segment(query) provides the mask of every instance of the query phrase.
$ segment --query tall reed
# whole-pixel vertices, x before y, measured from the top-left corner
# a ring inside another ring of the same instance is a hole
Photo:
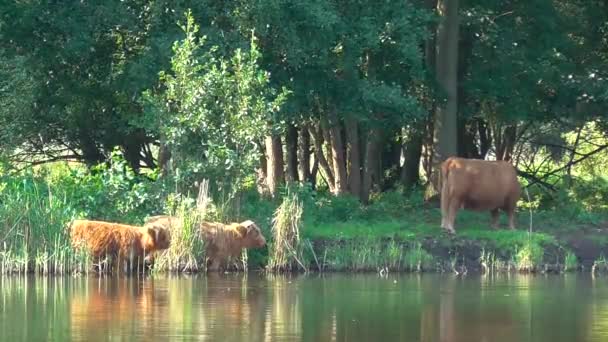
[[[86,257],[74,252],[70,245],[69,234],[67,227],[76,214],[74,207],[68,200],[67,192],[53,189],[49,184],[37,181],[34,177],[25,176],[16,180],[9,180],[0,184],[0,242],[0,272],[5,274],[34,272],[42,274],[61,274],[71,272],[76,269],[82,269],[87,261]]]
[[[270,256],[268,265],[268,269],[272,271],[289,271],[300,268],[307,271],[307,267],[303,261],[303,245],[301,244],[300,233],[302,223],[303,205],[296,193],[288,193],[281,204],[275,212],[272,222],[272,228],[273,242],[270,251]]]
[[[170,205],[170,212],[174,220],[170,226],[166,227],[170,230],[171,238],[171,243],[169,248],[160,254],[155,263],[154,271],[191,272],[204,271],[206,267],[205,262],[205,249],[204,242],[200,233],[200,224],[207,216],[212,203],[209,193],[208,181],[204,180],[200,185],[197,199],[195,204],[190,198],[173,194],[168,201]]]

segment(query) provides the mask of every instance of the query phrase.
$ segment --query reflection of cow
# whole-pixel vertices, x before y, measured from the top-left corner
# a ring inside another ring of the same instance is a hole
[[[74,292],[70,297],[71,319],[71,328],[72,338],[77,341],[89,341],[98,340],[103,337],[110,336],[118,337],[123,336],[125,340],[146,340],[152,340],[156,332],[156,320],[166,316],[166,314],[159,315],[156,311],[155,300],[154,281],[150,279],[144,281],[134,278],[125,277],[121,278],[87,278],[72,288]]]
[[[454,224],[457,210],[462,207],[474,210],[490,210],[492,217],[492,227],[497,228],[499,210],[505,211],[509,217],[509,225],[510,229],[515,229],[515,215],[516,203],[519,198],[521,189],[517,177],[515,168],[506,161],[489,161],[451,157],[447,159],[441,166],[442,181],[441,192],[441,204],[442,220],[441,227],[451,233],[455,233]]]
[[[231,274],[224,274],[216,272],[212,272],[206,275],[205,287],[203,291],[205,300],[204,304],[205,328],[209,336],[209,340],[240,341],[253,341],[262,340],[262,336],[271,332],[266,331],[269,317],[268,308],[269,303],[268,288],[262,279],[255,275]]]
[[[106,256],[112,258],[113,264],[117,266],[120,261],[126,261],[132,269],[138,263],[151,257],[154,252],[168,248],[170,243],[170,235],[165,229],[149,227],[140,227],[108,222],[102,221],[80,220],[75,220],[71,226],[71,236],[72,246],[76,249],[84,249],[88,250],[96,261]]]

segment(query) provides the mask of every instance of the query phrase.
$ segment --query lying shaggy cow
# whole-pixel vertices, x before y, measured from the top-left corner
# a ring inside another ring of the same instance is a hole
[[[76,249],[85,248],[90,252],[94,259],[98,260],[106,256],[111,258],[113,266],[117,265],[121,261],[127,261],[132,269],[139,261],[151,261],[154,252],[168,248],[170,243],[170,236],[165,229],[141,227],[102,221],[80,220],[75,220],[70,227],[72,246]]]
[[[210,264],[207,269],[214,271],[219,270],[220,266],[226,267],[230,258],[238,258],[241,254],[243,249],[264,247],[266,243],[265,238],[258,226],[252,221],[248,220],[240,223],[235,223],[225,224],[214,222],[204,222],[200,223],[200,232],[205,244],[205,249],[207,260]],[[181,220],[176,217],[162,215],[151,217],[147,220],[144,227],[161,227],[168,228],[172,226],[174,230],[177,224],[181,224]]]
[[[441,227],[451,233],[455,233],[454,224],[457,210],[462,207],[479,211],[490,210],[492,218],[492,227],[497,228],[499,213],[499,209],[508,213],[510,229],[515,229],[515,215],[516,203],[519,198],[521,189],[517,177],[515,168],[510,163],[503,161],[489,161],[459,158],[452,157],[443,162],[441,168],[442,180],[441,195],[441,204],[442,220]]]

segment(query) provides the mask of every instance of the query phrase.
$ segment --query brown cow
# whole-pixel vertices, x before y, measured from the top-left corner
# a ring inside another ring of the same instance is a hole
[[[252,220],[248,220],[243,222],[226,224],[214,222],[204,222],[200,223],[200,232],[205,244],[205,251],[207,260],[211,265],[206,269],[214,271],[219,270],[220,266],[226,267],[229,259],[239,257],[243,249],[252,248],[260,248],[265,246],[266,241],[259,227]],[[175,228],[183,223],[178,217],[163,215],[150,217],[145,223],[143,227],[163,227],[167,229],[171,227]]]
[[[515,214],[516,204],[519,198],[521,189],[517,177],[515,168],[509,163],[504,161],[489,161],[451,157],[442,163],[441,168],[442,180],[441,195],[441,204],[442,220],[441,227],[451,233],[455,233],[454,225],[457,209],[462,208],[481,211],[490,210],[492,219],[492,227],[497,229],[499,209],[508,213],[510,229],[515,229]]]
[[[72,246],[76,249],[85,248],[90,252],[94,259],[98,260],[108,255],[117,266],[118,260],[124,260],[130,263],[131,267],[139,260],[144,261],[150,261],[154,252],[168,248],[170,243],[170,235],[165,229],[157,228],[133,226],[103,221],[81,220],[75,220],[71,226],[71,236]]]
[[[251,219],[240,223],[235,223],[225,224],[213,222],[203,222],[201,225],[201,232],[206,245],[206,255],[211,264],[207,269],[214,271],[219,270],[220,265],[227,266],[228,259],[239,257],[243,249],[254,248],[261,248],[265,246],[266,240],[258,226]]]

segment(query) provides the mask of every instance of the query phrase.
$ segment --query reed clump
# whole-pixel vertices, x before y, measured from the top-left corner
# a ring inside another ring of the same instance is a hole
[[[288,193],[281,204],[277,209],[272,220],[272,232],[273,242],[270,251],[268,270],[273,271],[290,271],[299,269],[308,270],[303,258],[303,245],[301,242],[300,232],[302,225],[303,204],[295,193]]]

